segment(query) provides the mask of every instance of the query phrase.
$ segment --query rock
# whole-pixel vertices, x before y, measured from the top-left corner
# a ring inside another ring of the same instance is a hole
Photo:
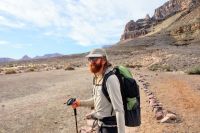
[[[177,118],[175,114],[169,113],[162,119],[161,120],[160,122],[163,123],[168,123],[172,121],[170,120],[176,120]]]
[[[169,122],[170,118],[167,116],[166,115],[163,119],[162,118],[160,122],[162,123]]]
[[[161,111],[157,111],[155,114],[156,119],[159,120],[163,119],[164,115],[162,111],[160,110]]]
[[[170,32],[170,35],[175,36],[180,35],[184,33],[188,33],[198,31],[196,30],[200,30],[200,22],[196,22],[186,25],[181,26],[175,29]]]
[[[151,101],[150,104],[151,107],[159,106],[159,104],[157,102]]]
[[[151,19],[148,13],[145,17],[145,20],[150,20]]]
[[[154,103],[157,104],[156,101],[156,99],[154,98],[150,99],[149,100],[150,106],[152,104],[153,106]]]
[[[141,21],[139,20],[136,22],[132,20],[131,20],[125,25],[125,29],[123,34],[122,35],[120,40],[132,39],[140,36],[143,35],[147,34],[147,32],[146,28],[151,26],[148,26],[149,22],[149,19],[147,20],[142,19]]]
[[[153,107],[153,112],[155,113],[160,110],[162,110],[164,109],[160,106],[157,106]]]
[[[167,2],[163,5],[155,10],[153,17],[154,20],[159,21],[163,20],[177,13],[178,12],[188,9],[193,8],[198,4],[196,3],[200,3],[199,2],[198,0],[171,0]]]
[[[151,95],[149,95],[148,98],[150,99],[155,98],[153,94]]]
[[[147,92],[148,97],[149,95],[153,95],[153,93],[149,91],[150,92]]]
[[[125,28],[124,32],[121,36],[120,42],[121,41],[129,39],[133,39],[138,37],[143,36],[152,31],[153,29],[152,27],[158,24],[158,22],[162,21],[168,18],[169,17],[174,15],[179,12],[184,10],[183,16],[189,13],[191,9],[192,9],[200,5],[200,4],[199,0],[170,0],[155,10],[154,14],[152,17],[152,18],[147,14],[144,18],[140,19],[139,19],[135,22],[134,20],[130,20],[125,26]],[[175,31],[176,32],[180,32],[181,34],[184,30],[189,31],[195,29],[199,26],[194,26],[192,27],[184,27],[186,28],[181,27],[181,28]]]
[[[62,130],[63,128],[63,126],[60,126],[59,129]]]
[[[170,118],[172,120],[173,120],[177,119],[176,115],[171,113],[168,113],[166,116]]]

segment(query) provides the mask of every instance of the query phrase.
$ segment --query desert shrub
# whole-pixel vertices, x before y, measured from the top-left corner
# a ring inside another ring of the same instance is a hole
[[[9,70],[6,70],[5,74],[16,74],[17,73],[16,70],[12,69],[7,69]]]
[[[14,67],[14,64],[8,64],[8,67]]]
[[[62,66],[55,66],[55,67],[57,70],[62,69]]]
[[[39,68],[36,66],[30,66],[26,68],[25,67],[25,72],[33,72]]]
[[[152,65],[148,68],[148,69],[152,71],[156,71],[159,70],[159,64],[154,64]]]
[[[129,68],[141,68],[142,66],[143,65],[137,64],[135,65],[129,64],[124,65]]]
[[[29,68],[28,71],[31,72],[35,71],[35,69],[33,68]]]
[[[192,68],[186,72],[189,74],[195,74],[200,75],[200,66]]]
[[[168,71],[166,72],[172,71],[171,67],[168,65],[154,64],[152,65],[148,68],[148,69],[152,71],[156,71],[160,70],[161,71]]]
[[[166,65],[164,66],[162,66],[162,70],[170,72],[168,71],[172,71],[171,70],[170,66]]]
[[[75,70],[75,68],[71,66],[67,66],[67,68],[66,66],[64,70]]]

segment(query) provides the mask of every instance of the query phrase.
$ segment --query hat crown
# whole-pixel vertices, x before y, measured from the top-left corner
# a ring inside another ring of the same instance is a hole
[[[103,49],[97,48],[99,49],[94,49],[85,57],[106,57],[107,59],[107,55],[105,50]]]

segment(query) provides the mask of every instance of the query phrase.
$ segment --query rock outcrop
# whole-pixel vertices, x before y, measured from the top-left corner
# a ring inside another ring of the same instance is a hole
[[[127,23],[125,27],[124,34],[121,36],[121,40],[131,39],[134,38],[147,34],[149,32],[145,29],[150,28],[151,24],[151,19],[148,14],[145,18],[146,19],[140,19],[135,22],[133,21],[135,20],[132,20]]]
[[[198,0],[171,0],[167,2],[162,6],[156,9],[152,18],[155,20],[160,21],[165,19],[177,13],[178,12],[188,9],[186,10],[189,10],[196,6],[199,2]]]
[[[184,33],[193,32],[198,31],[196,30],[200,30],[200,21],[197,21],[191,24],[181,26],[175,29],[170,32],[171,35],[180,35]]]
[[[200,5],[200,4],[199,0],[170,0],[160,7],[156,9],[155,10],[154,14],[152,17],[152,19],[148,14],[142,19],[138,19],[136,22],[133,20],[130,21],[126,24],[124,32],[122,35],[120,40],[122,41],[128,39],[132,39],[137,37],[142,36],[146,34],[151,31],[151,27],[156,25],[157,23],[166,19],[171,16],[172,16],[181,11],[186,10],[190,11],[191,10],[198,5]]]

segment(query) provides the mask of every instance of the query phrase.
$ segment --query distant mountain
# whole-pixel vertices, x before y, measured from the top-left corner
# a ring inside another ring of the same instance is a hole
[[[25,55],[19,60],[31,60],[32,58],[27,55]]]
[[[0,63],[7,62],[15,61],[15,59],[9,58],[0,58]]]
[[[113,46],[114,45],[103,45],[102,48],[109,48]]]
[[[52,54],[46,54],[42,56],[37,56],[33,58],[35,59],[43,59],[56,57],[63,56],[63,55],[58,53],[54,53]]]
[[[65,56],[63,55],[58,53],[55,53],[51,54],[46,54],[42,56],[37,56],[33,58],[29,57],[28,55],[24,55],[21,59],[19,59],[19,61],[22,60],[20,61],[25,61],[35,59],[44,59],[56,57]],[[6,58],[0,58],[0,63],[5,63],[13,61],[18,61],[18,60],[14,59],[5,57]]]

